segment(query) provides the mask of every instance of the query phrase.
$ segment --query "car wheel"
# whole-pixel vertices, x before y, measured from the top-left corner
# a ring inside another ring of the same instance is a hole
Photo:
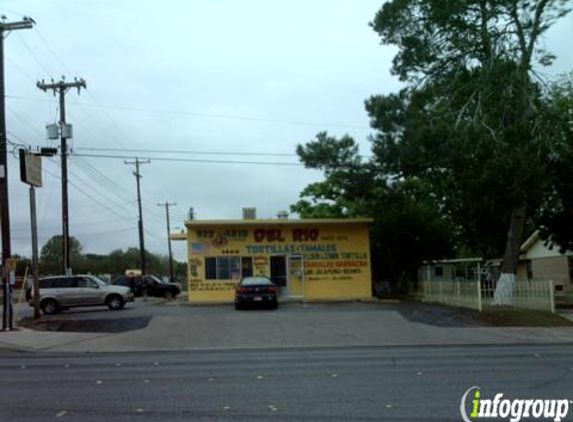
[[[57,302],[53,299],[46,299],[41,302],[40,308],[41,307],[43,313],[47,315],[52,315],[57,313],[59,309],[58,306]]]
[[[242,308],[240,304],[239,303],[235,303],[234,306],[235,306],[235,310],[241,310]]]
[[[117,295],[111,295],[107,297],[106,303],[107,305],[110,310],[120,310],[124,307],[125,303],[124,299],[121,296]]]
[[[271,309],[275,310],[278,309],[278,302],[272,302],[270,306],[270,310]]]

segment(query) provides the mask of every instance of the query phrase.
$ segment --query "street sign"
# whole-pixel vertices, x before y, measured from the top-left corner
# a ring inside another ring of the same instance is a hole
[[[21,181],[35,187],[42,187],[42,165],[41,156],[30,153],[23,149],[19,149],[20,161],[20,171]]]
[[[9,267],[9,271],[13,272],[16,271],[18,260],[16,259],[10,258],[6,260],[6,265],[8,269]]]

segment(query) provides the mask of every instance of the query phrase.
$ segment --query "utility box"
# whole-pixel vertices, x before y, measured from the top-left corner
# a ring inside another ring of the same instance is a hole
[[[59,139],[59,128],[58,124],[50,124],[46,126],[47,137],[50,141],[51,140]]]
[[[61,134],[62,138],[64,138],[68,139],[73,138],[73,126],[70,124],[69,124],[66,123],[61,125]]]
[[[256,208],[252,207],[246,207],[242,209],[243,219],[256,219]]]

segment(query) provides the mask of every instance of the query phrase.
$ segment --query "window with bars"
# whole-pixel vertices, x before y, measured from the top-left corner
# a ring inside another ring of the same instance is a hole
[[[205,258],[205,280],[224,280],[239,279],[241,276],[241,258],[234,256],[222,256],[218,257],[209,257]]]

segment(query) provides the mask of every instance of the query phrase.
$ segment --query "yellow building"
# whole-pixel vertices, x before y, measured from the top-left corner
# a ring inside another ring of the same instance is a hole
[[[188,247],[188,289],[190,302],[210,302],[233,301],[235,287],[242,277],[254,275],[266,275],[279,287],[279,297],[311,300],[356,299],[371,297],[371,277],[368,226],[372,219],[310,219],[294,220],[280,218],[276,219],[211,220],[190,220],[186,222],[187,234],[173,235],[173,239],[186,240]]]

